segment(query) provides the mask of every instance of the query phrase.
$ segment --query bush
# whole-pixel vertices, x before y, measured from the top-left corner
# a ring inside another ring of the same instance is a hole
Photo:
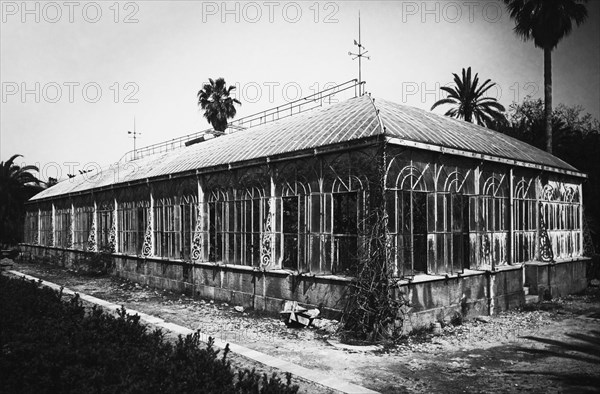
[[[77,272],[85,275],[94,276],[101,276],[110,274],[115,269],[115,264],[111,253],[105,250],[97,252],[88,252],[82,257],[72,261],[72,268]]]
[[[291,385],[290,375],[284,384],[275,376],[268,378],[248,369],[236,375],[227,359],[228,347],[219,355],[220,351],[214,349],[212,340],[203,348],[198,334],[181,337],[173,344],[165,340],[161,330],[150,331],[139,322],[139,316],[129,316],[122,307],[116,318],[95,307],[87,314],[78,296],[63,302],[61,292],[39,287],[37,283],[0,276],[0,315],[2,319],[0,326],[0,370],[3,376],[0,392],[48,393],[52,392],[71,393],[91,392],[106,393],[158,392],[171,393],[276,393],[296,393],[299,387]]]
[[[451,316],[450,323],[454,326],[459,326],[463,324],[464,320],[464,318],[462,314],[458,312],[455,312],[452,317]]]

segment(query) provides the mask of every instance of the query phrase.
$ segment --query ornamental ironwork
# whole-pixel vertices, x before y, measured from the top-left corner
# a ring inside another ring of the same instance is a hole
[[[88,248],[87,248],[89,252],[95,252],[97,251],[96,232],[96,215],[93,215],[91,226],[87,242],[88,246]]]
[[[539,205],[540,225],[540,256],[542,261],[547,262],[554,262],[554,257],[551,242],[547,230],[546,224],[544,218],[544,212],[543,205],[540,201]]]
[[[67,225],[66,244],[66,248],[72,248],[73,246],[73,227],[71,218],[69,217],[68,223]]]
[[[192,243],[191,258],[193,262],[199,262],[202,256],[202,243],[203,239],[202,234],[202,213],[201,207],[202,206],[198,205],[197,217],[193,239]]]
[[[116,232],[117,232],[115,220],[113,218],[111,225],[111,227],[109,231],[108,242],[108,247],[110,252],[113,253],[116,251]]]
[[[261,239],[260,264],[262,268],[267,268],[271,264],[272,260],[272,222],[271,218],[272,214],[271,200],[269,198],[267,201],[267,212],[266,219],[263,231],[261,235]]]
[[[148,221],[146,230],[144,240],[142,251],[142,255],[145,257],[151,257],[153,254],[153,244],[152,246],[153,236],[152,231],[153,213],[150,208],[148,216]]]

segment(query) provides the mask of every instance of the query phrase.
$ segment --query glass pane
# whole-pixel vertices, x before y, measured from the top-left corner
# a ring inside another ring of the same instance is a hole
[[[310,228],[311,233],[320,233],[320,222],[321,214],[320,210],[321,208],[320,199],[320,195],[316,194],[312,194],[310,197],[310,211],[311,215]]]
[[[298,226],[299,218],[298,214],[299,204],[299,197],[282,197],[283,207],[282,211],[283,221],[283,233],[298,233]]]
[[[388,217],[388,230],[392,233],[397,233],[396,224],[396,218],[398,215],[396,208],[396,191],[386,191],[386,209]]]
[[[284,240],[283,268],[295,270],[298,269],[298,234],[284,234],[283,238]]]
[[[327,193],[323,195],[323,205],[322,209],[323,227],[322,226],[323,232],[330,233],[332,230],[331,225],[332,227],[332,193]]]
[[[358,234],[357,217],[358,212],[357,209],[357,192],[350,192],[348,193],[337,193],[333,195],[334,216],[333,217],[333,234]]]
[[[428,223],[427,227],[429,232],[434,232],[435,230],[435,193],[427,193],[427,209]]]
[[[399,198],[400,198],[399,202],[401,217],[401,231],[406,234],[410,234],[411,230],[411,192],[399,192]]]
[[[358,258],[357,236],[339,236],[334,238],[336,249],[336,264],[334,272],[339,274],[347,272],[357,260]]]
[[[441,232],[445,231],[445,220],[446,198],[446,194],[437,194],[437,199],[436,222],[436,231]]]
[[[426,193],[416,192],[412,192],[413,226],[413,234],[422,234],[426,235],[427,231],[427,197]]]
[[[311,234],[309,238],[310,262],[310,271],[315,273],[320,272],[320,267],[321,247],[320,236]]]
[[[299,197],[284,197],[282,200],[282,211],[283,231],[284,235],[283,242],[283,246],[284,250],[283,255],[283,267],[294,270],[298,269],[298,230],[299,216],[298,218],[299,201]]]

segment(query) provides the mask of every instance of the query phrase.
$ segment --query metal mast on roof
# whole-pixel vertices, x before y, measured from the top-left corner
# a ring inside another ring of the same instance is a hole
[[[136,140],[138,135],[141,135],[141,132],[137,132],[136,130],[136,126],[135,117],[134,118],[134,124],[133,131],[128,131],[128,134],[132,134],[134,136],[129,138],[133,138],[134,143],[133,154],[133,158],[135,161],[136,155]]]
[[[359,85],[359,95],[362,95],[362,58],[364,57],[370,60],[370,56],[365,56],[368,52],[362,44],[361,39],[361,31],[360,14],[359,10],[358,21],[359,19],[358,30],[358,42],[354,39],[354,45],[358,46],[358,53],[347,52],[349,56],[354,56],[352,60],[358,59],[358,66],[359,76],[358,81]]]

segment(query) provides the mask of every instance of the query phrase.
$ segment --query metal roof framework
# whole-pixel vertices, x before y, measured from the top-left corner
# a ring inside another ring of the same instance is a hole
[[[61,182],[37,194],[30,201],[35,202],[160,180],[230,169],[370,145],[385,141],[391,144],[515,166],[585,178],[585,174],[553,155],[513,138],[477,125],[446,117],[422,110],[363,95],[331,106],[321,107],[290,117],[242,131],[225,135],[193,145],[131,161],[119,162],[109,165],[96,174],[83,174]]]

